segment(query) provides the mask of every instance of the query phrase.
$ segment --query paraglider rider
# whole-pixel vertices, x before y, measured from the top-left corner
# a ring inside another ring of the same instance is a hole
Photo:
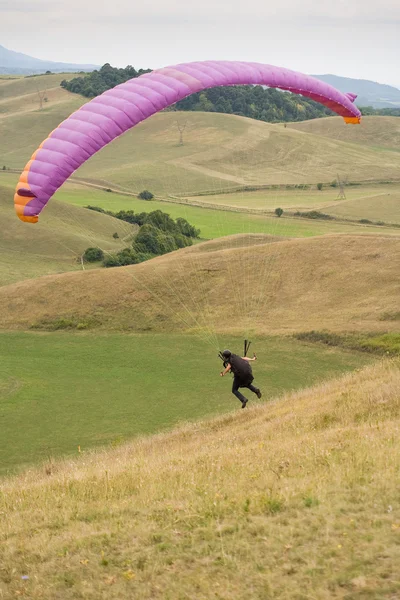
[[[252,385],[254,379],[251,366],[249,362],[258,359],[254,353],[253,358],[245,357],[241,357],[232,353],[228,350],[224,350],[222,353],[225,369],[220,374],[221,378],[230,371],[234,374],[234,378],[232,388],[232,392],[239,400],[242,404],[242,408],[245,408],[248,401],[239,390],[239,388],[247,388],[253,392],[260,399],[262,395],[260,389],[259,389]]]

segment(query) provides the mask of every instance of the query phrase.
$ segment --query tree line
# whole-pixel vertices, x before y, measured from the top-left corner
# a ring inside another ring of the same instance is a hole
[[[215,112],[243,116],[267,122],[286,122],[301,121],[335,115],[332,111],[320,104],[303,96],[281,91],[274,88],[268,88],[261,86],[241,86],[216,87],[192,94],[166,110]],[[136,69],[130,65],[125,68],[116,68],[107,63],[99,69],[88,74],[84,74],[69,81],[63,80],[61,86],[71,92],[79,94],[89,98],[93,98],[114,87],[140,75],[151,72],[151,69]],[[368,106],[359,108],[363,115],[375,115],[400,116],[400,108],[388,108],[378,109]]]
[[[316,102],[298,95],[284,92],[261,86],[244,86],[217,87],[193,94],[175,104],[169,110],[214,112],[239,115],[269,122],[300,121],[325,116],[333,115],[332,111]],[[63,80],[60,85],[69,91],[90,98],[97,96],[107,90],[138,76],[152,71],[148,69],[139,69],[129,66],[124,69],[116,68],[107,63],[99,70],[86,75],[79,76],[69,81]]]

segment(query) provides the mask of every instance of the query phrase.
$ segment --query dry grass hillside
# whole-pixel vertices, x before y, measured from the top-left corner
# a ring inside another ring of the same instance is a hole
[[[237,116],[213,113],[169,113],[159,114],[142,123],[107,147],[98,155],[89,160],[77,173],[78,177],[88,180],[100,179],[132,190],[151,189],[159,195],[194,195],[200,192],[235,188],[246,185],[291,184],[330,182],[336,178],[338,173],[348,173],[350,181],[364,181],[399,180],[400,154],[394,151],[382,152],[368,146],[352,142],[331,139],[278,124],[271,124]],[[179,145],[177,122],[187,122],[183,146]],[[347,126],[342,122],[343,130]]]
[[[71,79],[77,75],[73,74],[52,74],[48,75],[26,77],[0,78],[0,119],[13,117],[20,113],[35,112],[62,104],[75,104],[74,98],[80,98],[69,93],[59,86],[63,79]],[[64,110],[68,110],[67,105]]]
[[[364,181],[399,180],[400,156],[398,152],[398,124],[395,118],[368,117],[360,127],[346,126],[341,118],[329,118],[296,125],[271,124],[233,115],[195,112],[166,112],[157,114],[120,137],[81,167],[76,174],[78,178],[108,187],[119,187],[136,193],[148,188],[159,196],[178,195],[194,195],[208,191],[216,192],[248,185],[292,184],[330,182],[339,174],[347,173],[351,181]],[[49,75],[45,76],[0,80],[0,169],[3,165],[15,169],[22,169],[34,151],[54,128],[87,100],[60,87],[59,83],[67,75]],[[185,126],[182,146],[178,128]]]
[[[209,243],[185,249],[133,266],[43,277],[34,281],[22,282],[0,289],[0,328],[24,328],[40,323],[51,324],[62,318],[74,318],[101,328],[137,331],[159,331],[208,329],[227,332],[254,331],[260,334],[290,332],[317,329],[367,331],[398,330],[397,320],[385,320],[387,314],[399,314],[400,237],[379,235],[346,235],[342,234],[274,242],[267,235],[266,243],[253,245],[259,238],[237,236],[231,239],[232,247],[226,248],[224,240],[219,251],[216,241],[212,242],[215,249],[211,252]]]
[[[26,597],[35,600],[111,599],[136,598],[143,600],[202,600],[213,598],[224,600],[383,599],[397,600],[399,592],[400,536],[400,447],[399,443],[400,373],[399,362],[383,362],[311,389],[209,421],[185,425],[172,432],[150,437],[104,452],[80,453],[75,460],[51,461],[16,478],[2,481],[0,500],[0,596],[4,598]]]
[[[364,116],[362,120],[361,124],[355,127],[347,126],[343,127],[343,120],[339,117],[334,117],[312,120],[299,123],[289,123],[288,127],[307,133],[343,142],[349,142],[372,147],[376,149],[386,149],[400,151],[400,119],[396,117],[384,116]]]

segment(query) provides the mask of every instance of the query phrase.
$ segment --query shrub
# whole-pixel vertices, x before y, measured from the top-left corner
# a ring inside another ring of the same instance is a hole
[[[102,263],[103,267],[107,268],[121,266],[121,264],[119,261],[118,257],[114,255],[110,255],[106,257],[105,257]]]
[[[112,237],[115,239],[118,239],[119,238],[119,234],[116,232],[115,232]]]
[[[150,191],[146,190],[143,191],[138,195],[139,199],[147,200],[151,200],[155,197],[154,196]]]
[[[295,212],[294,215],[300,217],[304,218],[317,219],[330,220],[334,220],[334,217],[318,211],[313,210],[311,211],[301,212],[299,211]]]
[[[283,213],[284,212],[282,208],[276,208],[275,211],[275,213],[277,217],[281,217]]]
[[[96,262],[104,259],[104,253],[100,248],[94,247],[90,247],[85,250],[83,257],[84,261],[89,262]]]
[[[323,188],[323,183],[318,183],[317,185],[317,189],[321,191]]]

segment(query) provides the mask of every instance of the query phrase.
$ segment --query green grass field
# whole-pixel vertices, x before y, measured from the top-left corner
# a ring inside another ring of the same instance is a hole
[[[191,198],[187,204],[161,201],[144,201],[137,198],[108,192],[74,183],[67,183],[55,194],[54,199],[79,207],[93,205],[116,212],[120,210],[132,210],[136,212],[149,212],[155,210],[161,210],[168,213],[173,218],[183,217],[201,230],[201,237],[206,240],[239,233],[263,233],[288,237],[309,237],[333,233],[391,233],[398,235],[399,231],[394,229],[330,221],[288,218],[284,216],[279,219],[275,217],[235,211],[198,207],[190,205]],[[44,211],[39,224],[49,226],[58,227],[56,222],[57,210],[53,201],[53,210],[50,218],[48,207]],[[12,203],[11,191],[18,177],[14,174],[0,172],[0,185],[4,183],[10,190],[10,203]],[[275,205],[279,206],[278,192],[271,191],[265,194],[270,204],[268,211]],[[293,191],[293,195],[282,193],[290,202],[297,203],[302,193]],[[358,213],[353,214],[352,218],[363,218],[364,214],[369,216],[371,212],[365,213],[362,209],[362,200],[359,200],[360,206]],[[322,196],[327,204],[332,201],[332,192],[327,190]],[[249,193],[250,198],[256,197],[256,202],[261,202],[261,193]],[[396,224],[396,216],[385,213],[384,217]],[[310,200],[309,208],[315,208],[313,194],[307,195]],[[86,247],[95,244],[90,242],[93,234],[86,236]],[[109,251],[110,247],[98,239],[98,245]],[[354,187],[356,199],[364,192]],[[380,188],[372,187],[363,193],[373,193]],[[247,198],[247,194],[237,193],[234,198]],[[213,203],[215,197],[201,197],[202,202],[205,198]],[[62,223],[64,216],[60,212],[58,221]],[[89,221],[92,213],[88,213],[85,218]],[[225,203],[233,205],[234,201],[230,200]],[[304,210],[308,203],[302,201]],[[224,202],[224,194],[219,197]]]
[[[221,368],[216,349],[202,342],[195,336],[171,335],[99,335],[56,333],[49,334],[29,333],[0,333],[0,418],[1,426],[0,457],[1,473],[62,454],[75,454],[97,445],[117,444],[136,435],[155,432],[170,427],[179,422],[239,409],[240,405],[230,392],[231,376],[221,379],[218,375]],[[254,364],[255,380],[263,390],[263,402],[288,390],[297,389],[362,366],[371,360],[367,356],[338,350],[315,348],[288,338],[262,338],[254,340],[251,350],[258,352],[259,361]],[[219,340],[221,344],[242,352],[243,340],[229,337]]]
[[[308,237],[333,233],[343,233],[382,232],[382,228],[370,226],[365,227],[350,223],[317,221],[282,217],[280,219],[251,213],[246,213],[209,209],[190,205],[190,198],[187,203],[176,203],[160,201],[145,201],[135,198],[88,188],[75,186],[71,190],[70,186],[66,186],[55,194],[55,198],[78,206],[84,206],[92,204],[111,211],[130,210],[137,212],[149,212],[155,210],[161,210],[170,214],[172,218],[183,217],[200,229],[202,238],[211,239],[238,233],[266,233],[274,235],[292,237]],[[384,232],[398,235],[400,231],[393,229],[385,228]],[[363,218],[361,209],[359,218]]]

